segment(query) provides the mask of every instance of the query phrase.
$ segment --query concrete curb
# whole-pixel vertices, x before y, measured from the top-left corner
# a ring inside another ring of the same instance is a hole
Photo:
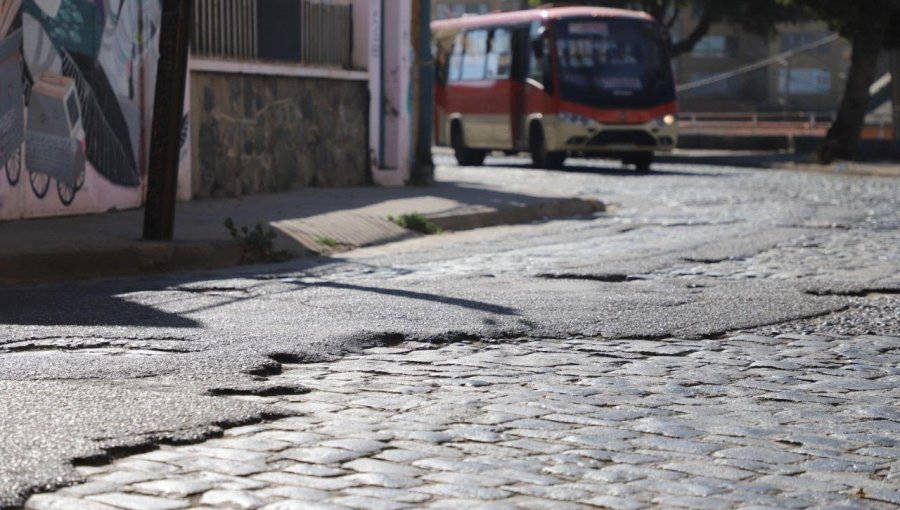
[[[131,276],[183,271],[218,269],[240,265],[243,249],[236,241],[205,241],[147,242],[136,241],[114,241],[109,244],[86,247],[75,246],[44,251],[26,251],[0,254],[0,285],[23,285],[56,281]],[[431,215],[425,215],[444,230],[465,230],[498,225],[527,223],[544,219],[588,215],[606,210],[601,202],[592,200],[576,199],[553,199],[528,205],[492,209],[480,207],[467,209],[462,212]],[[417,234],[398,235],[399,226],[391,225],[394,229],[386,229],[367,239],[365,245],[384,244]],[[345,222],[358,220],[347,217]],[[305,240],[307,245],[313,241]]]
[[[476,211],[460,214],[448,214],[426,215],[432,222],[442,229],[452,231],[468,230],[503,225],[523,224],[546,219],[568,217],[583,216],[605,211],[604,203],[592,199],[570,198],[523,206],[516,206],[484,211]]]
[[[42,252],[23,252],[0,255],[0,285],[19,285],[55,281],[130,276],[176,271],[225,268],[239,264],[242,253],[242,247],[235,242],[175,242],[171,243],[134,241],[133,243],[121,243],[86,248],[78,247]]]

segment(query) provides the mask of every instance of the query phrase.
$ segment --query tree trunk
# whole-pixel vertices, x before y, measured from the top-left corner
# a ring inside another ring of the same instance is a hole
[[[670,43],[670,53],[673,58],[692,51],[696,44],[707,35],[715,20],[713,18],[708,9],[705,9],[702,14],[697,24],[688,36],[675,43]],[[668,33],[667,27],[661,27],[664,32]]]
[[[874,19],[868,18],[866,23],[861,22],[854,32],[852,43],[852,55],[844,92],[835,121],[827,133],[825,141],[818,154],[819,162],[827,164],[837,159],[853,159],[856,154],[857,145],[864,126],[870,100],[870,87],[874,79],[879,58],[884,41],[888,24],[886,19]]]

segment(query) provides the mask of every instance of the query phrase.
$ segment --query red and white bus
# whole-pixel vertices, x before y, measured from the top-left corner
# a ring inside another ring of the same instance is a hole
[[[437,144],[451,146],[460,165],[481,165],[488,151],[530,152],[536,167],[559,168],[568,155],[615,157],[642,170],[649,170],[655,151],[671,151],[677,143],[677,102],[672,71],[664,39],[653,19],[645,13],[616,9],[584,7],[556,7],[459,18],[432,22],[437,72],[435,96],[435,135]]]

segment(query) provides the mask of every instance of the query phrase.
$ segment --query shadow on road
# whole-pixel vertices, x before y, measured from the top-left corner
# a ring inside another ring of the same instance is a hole
[[[167,313],[154,307],[134,302],[120,296],[125,289],[93,285],[70,285],[63,286],[5,289],[0,292],[0,325],[69,326],[131,326],[161,328],[196,328],[200,325],[195,321],[177,314]]]
[[[405,290],[363,286],[329,281],[305,284],[312,287],[326,287],[335,289],[367,292],[397,297],[428,301],[460,307],[474,310],[487,312],[499,315],[515,316],[520,315],[518,311],[512,308],[501,306],[479,301],[456,298],[435,294]]]
[[[635,178],[654,177],[734,177],[736,173],[706,172],[693,172],[681,170],[661,169],[657,166],[648,172],[639,172],[630,167],[625,167],[617,162],[610,160],[594,160],[589,164],[585,164],[576,159],[573,161],[567,162],[563,168],[559,170],[564,172],[597,174]],[[540,171],[547,171],[542,169],[536,169],[528,162],[491,161],[489,158],[483,166],[493,169],[509,168],[522,169],[532,169]]]

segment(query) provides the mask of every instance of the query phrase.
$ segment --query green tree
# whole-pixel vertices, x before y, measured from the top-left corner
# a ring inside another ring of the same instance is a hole
[[[713,24],[720,23],[731,24],[746,32],[769,37],[775,32],[776,23],[795,20],[802,11],[802,7],[780,0],[585,0],[577,3],[588,5],[625,8],[641,10],[652,15],[668,37],[671,55],[676,57],[682,54],[690,52],[701,39],[707,35]],[[677,40],[671,40],[672,32],[681,18],[687,14],[695,19],[687,32]],[[533,7],[549,1],[530,0]]]
[[[808,10],[814,16],[829,23],[829,25],[852,43],[851,61],[842,98],[835,121],[827,133],[825,141],[819,152],[819,161],[826,163],[839,159],[852,159],[856,154],[857,145],[863,129],[870,100],[869,89],[875,78],[879,57],[884,49],[900,48],[900,0],[783,0],[787,5]]]

